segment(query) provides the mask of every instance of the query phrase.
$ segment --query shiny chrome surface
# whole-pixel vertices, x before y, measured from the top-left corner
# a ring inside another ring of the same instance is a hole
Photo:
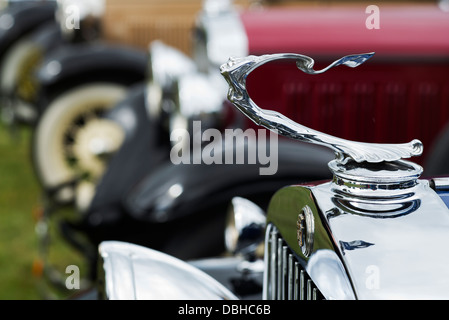
[[[231,253],[235,254],[239,253],[242,254],[255,256],[257,248],[261,245],[264,239],[264,234],[266,223],[266,219],[264,211],[258,206],[249,200],[239,197],[233,197],[230,208],[228,212],[227,223],[225,231],[225,242],[227,250]]]
[[[153,41],[149,48],[148,78],[146,94],[146,103],[148,112],[152,117],[167,115],[169,119],[169,132],[179,129],[192,133],[192,127],[193,121],[198,120],[202,122],[202,129],[217,128],[223,115],[222,110],[223,104],[226,99],[226,83],[217,71],[208,73],[199,72],[197,66],[193,60],[178,50],[159,41]]]
[[[106,241],[101,243],[99,247],[100,265],[99,265],[101,284],[99,289],[104,298],[111,300],[192,300],[200,299],[205,300],[211,299],[230,300],[237,299],[235,295],[211,277],[198,269],[180,260],[157,251],[129,243],[114,241]]]
[[[340,186],[331,182],[312,187],[293,186],[282,189],[275,195],[268,211],[268,223],[275,225],[288,247],[292,249],[317,287],[326,299],[449,299],[449,254],[446,249],[449,238],[449,211],[443,201],[430,187],[428,181],[418,180],[416,184],[389,198],[375,192],[371,196],[354,194],[341,192]],[[314,248],[309,257],[305,256],[296,240],[296,221],[298,213],[303,205],[308,205],[314,214],[315,222]],[[270,259],[282,257],[283,253],[273,252]],[[275,275],[270,275],[270,279],[274,279]]]
[[[223,105],[226,98],[224,92],[226,92],[225,81],[216,73],[205,74],[197,72],[192,73],[183,75],[178,78],[177,83],[177,91],[175,101],[175,113],[182,117],[191,126],[194,120],[201,121],[201,127],[205,130],[209,128],[218,128],[219,122],[223,115]],[[171,128],[176,129],[176,125]],[[172,119],[175,119],[174,114]]]
[[[449,190],[449,177],[437,177],[432,179],[431,178],[432,187],[437,191],[445,191]]]
[[[430,180],[430,185],[432,189],[436,192],[446,205],[449,209],[449,177],[440,177],[438,178],[434,178]]]
[[[397,197],[359,197],[355,195],[341,194],[337,192],[338,188],[332,182],[312,189],[318,205],[322,211],[354,285],[358,298],[363,299],[447,299],[449,295],[449,255],[446,244],[449,240],[449,212],[442,200],[429,186],[427,181],[418,180],[416,185],[406,189]],[[374,284],[368,281],[375,280]]]
[[[197,70],[193,60],[176,48],[166,45],[161,41],[157,40],[152,42],[149,46],[148,78],[148,82],[153,82],[157,84],[165,91],[172,90],[174,84],[181,75],[193,73]]]
[[[153,41],[149,46],[146,99],[146,105],[148,113],[151,117],[161,117],[163,111],[168,113],[172,109],[177,92],[176,83],[179,77],[185,74],[190,74],[195,72],[196,68],[193,61],[180,51],[159,41]]]
[[[196,72],[179,76],[175,84],[172,99],[167,98],[162,101],[166,106],[171,103],[171,108],[163,110],[169,113],[169,126],[168,130],[173,137],[179,136],[183,137],[181,142],[175,138],[171,140],[172,144],[178,144],[179,147],[183,143],[185,148],[190,148],[190,137],[200,136],[205,130],[219,128],[224,116],[222,111],[225,98],[224,92],[226,91],[224,87],[225,84],[222,78],[216,73],[207,74]],[[194,124],[200,121],[201,125],[199,129]]]
[[[375,163],[398,160],[404,158],[421,155],[423,148],[422,143],[418,140],[414,140],[408,143],[400,144],[374,144],[344,140],[306,127],[297,123],[277,112],[270,110],[265,110],[258,107],[250,97],[246,89],[246,79],[249,74],[258,67],[270,61],[288,59],[296,61],[296,66],[302,71],[310,75],[322,73],[335,66],[344,65],[351,67],[356,67],[372,57],[374,53],[366,53],[368,54],[350,55],[337,60],[325,68],[317,71],[313,69],[314,63],[313,58],[298,54],[275,54],[259,56],[249,56],[245,58],[232,58],[219,69],[229,84],[228,99],[242,112],[257,124],[290,138],[306,142],[322,145],[332,149],[340,162],[344,163],[351,159],[360,162],[366,161]]]
[[[350,161],[344,164],[334,160],[328,164],[329,169],[334,173],[336,184],[345,185],[350,189],[355,190],[360,190],[371,189],[375,186],[379,189],[401,189],[416,184],[416,180],[421,176],[423,170],[422,167],[412,162],[402,160],[398,161],[385,162],[381,164],[363,163],[357,163]]]
[[[244,56],[249,54],[248,41],[246,32],[238,12],[233,5],[233,1],[227,0],[204,0],[203,11],[199,14],[195,28],[194,43],[194,58],[200,72],[209,72],[216,69],[231,56]]]

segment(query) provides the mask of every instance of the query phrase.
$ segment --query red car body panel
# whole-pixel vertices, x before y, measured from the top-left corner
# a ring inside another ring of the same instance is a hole
[[[396,57],[401,59],[412,56],[419,57],[424,56],[449,58],[449,13],[443,11],[436,5],[387,5],[379,6],[379,29],[367,29],[366,22],[371,13],[366,13],[366,6],[361,5],[341,6],[325,6],[270,9],[245,11],[240,14],[249,40],[249,52],[256,54],[261,54],[269,52],[300,52],[307,55],[318,55],[335,56],[343,54],[375,51],[378,57]]]
[[[254,71],[248,78],[248,89],[252,98],[260,107],[280,111],[303,125],[334,135],[351,140],[381,143],[399,143],[419,139],[425,144],[424,155],[411,160],[422,163],[437,138],[449,120],[449,13],[441,11],[436,5],[389,5],[379,6],[380,29],[368,29],[365,22],[371,14],[365,12],[366,7],[358,5],[320,7],[322,6],[252,10],[241,12],[241,18],[248,36],[250,54],[290,52],[308,55],[316,60],[315,70],[344,55],[368,52],[377,53],[369,61],[355,69],[344,67],[335,68],[321,75],[306,75],[295,68],[294,62],[270,63]]]

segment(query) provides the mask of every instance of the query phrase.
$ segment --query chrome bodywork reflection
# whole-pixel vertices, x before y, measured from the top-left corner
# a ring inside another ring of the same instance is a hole
[[[151,249],[128,243],[112,241],[101,242],[99,249],[99,270],[101,282],[99,290],[101,298],[112,300],[196,300],[208,300],[212,299],[227,300],[236,300],[236,296],[215,280],[198,269],[180,260],[157,251]]]
[[[191,136],[203,133],[194,131],[193,125],[194,121],[201,121],[201,127],[202,131],[212,128],[221,128],[223,121],[223,105],[226,98],[224,92],[226,92],[225,83],[218,73],[204,74],[196,72],[191,74],[187,74],[180,76],[177,82],[177,94],[175,99],[174,108],[170,117],[170,132],[174,132],[174,130],[179,129],[189,132]]]
[[[167,45],[157,39],[151,43],[149,47],[148,78],[148,82],[155,83],[161,87],[164,92],[169,91],[173,89],[173,85],[179,77],[185,74],[190,74],[196,71],[196,67],[192,59],[177,49]]]
[[[393,200],[385,197],[385,201],[401,203],[412,201],[420,204],[412,209],[405,212],[399,208],[395,210],[389,210],[387,216],[382,212],[376,215],[374,211],[369,215],[360,216],[336,207],[331,200],[335,198],[335,186],[331,183],[312,189],[313,193],[331,231],[354,285],[358,298],[363,299],[447,299],[449,295],[449,270],[446,266],[449,262],[449,255],[446,248],[449,240],[449,211],[441,199],[429,186],[428,182],[419,180],[417,185],[406,190],[409,195],[410,199]],[[379,207],[377,199],[371,205]]]
[[[193,60],[176,49],[166,45],[159,41],[155,41],[150,44],[148,71],[149,76],[147,81],[146,100],[147,109],[150,116],[160,118],[161,123],[165,126],[167,131],[171,133],[175,130],[182,130],[191,134],[193,130],[192,125],[193,121],[201,121],[203,130],[219,127],[223,117],[223,104],[226,99],[226,83],[217,71],[208,73],[199,72]]]
[[[166,116],[174,112],[178,93],[177,82],[182,75],[195,73],[196,69],[193,60],[188,57],[180,51],[157,40],[151,43],[149,47],[146,95],[146,106],[149,116],[155,118],[159,118],[161,122],[165,121]]]
[[[392,191],[393,197],[386,196],[390,191],[357,190],[361,193],[356,196],[341,191],[341,186],[331,182],[312,187],[298,186],[287,187],[275,194],[268,211],[268,223],[275,225],[286,244],[295,254],[295,260],[301,264],[326,299],[449,299],[449,255],[446,249],[449,238],[449,210],[439,195],[430,188],[428,180],[418,180],[412,187]],[[305,204],[312,209],[315,222],[314,247],[310,256],[305,256],[296,239],[296,222],[298,213]],[[340,267],[334,269],[339,272],[332,271],[328,258],[331,254],[335,265],[340,261]],[[338,280],[340,285],[330,285],[331,279]],[[340,204],[352,204],[352,208]]]
[[[225,242],[227,250],[231,253],[234,254],[240,253],[249,257],[255,257],[259,246],[263,242],[266,223],[266,219],[264,211],[258,206],[249,200],[239,197],[233,197],[231,205],[228,214],[225,232]]]
[[[215,72],[218,67],[231,56],[244,56],[248,54],[249,50],[247,35],[239,14],[233,5],[233,1],[225,0],[205,0],[203,10],[198,17],[198,21],[195,27],[194,42],[194,59],[200,72],[207,73],[211,71]]]

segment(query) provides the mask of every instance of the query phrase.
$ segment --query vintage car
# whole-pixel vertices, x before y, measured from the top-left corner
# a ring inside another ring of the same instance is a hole
[[[232,58],[220,68],[229,85],[228,98],[242,112],[257,124],[291,139],[327,147],[335,153],[335,159],[327,164],[334,177],[329,181],[283,187],[273,196],[266,215],[255,205],[243,199],[235,199],[229,227],[226,232],[229,248],[239,255],[186,263],[151,249],[121,242],[108,241],[100,244],[100,272],[99,290],[101,299],[239,299],[234,286],[244,281],[258,284],[263,273],[263,285],[259,287],[263,299],[309,300],[322,299],[447,299],[449,292],[449,271],[446,266],[449,258],[446,247],[449,226],[447,197],[449,180],[445,178],[420,179],[423,167],[405,159],[422,154],[423,148],[422,142],[416,139],[402,144],[378,144],[345,140],[304,126],[275,111],[261,108],[250,97],[246,85],[247,76],[259,67],[273,61],[293,61],[299,69],[311,77],[338,66],[357,67],[373,57],[374,52],[346,56],[319,70],[314,70],[314,60],[306,55],[288,53]],[[264,246],[263,254],[257,251],[262,242]],[[262,269],[258,268],[261,257],[264,261]]]

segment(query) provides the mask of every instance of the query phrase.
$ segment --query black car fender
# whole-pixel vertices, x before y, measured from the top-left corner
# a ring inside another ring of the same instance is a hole
[[[96,192],[87,214],[94,217],[94,220],[109,220],[114,218],[114,213],[120,208],[123,195],[129,192],[142,177],[157,169],[160,163],[165,163],[168,159],[170,142],[161,127],[161,123],[154,118],[149,116],[146,107],[146,83],[138,83],[130,88],[127,97],[106,114],[106,118],[119,124],[125,133],[125,138],[120,148],[111,158],[105,171],[96,188]]]
[[[326,165],[335,156],[332,152],[326,149],[305,143],[284,139],[280,139],[276,150],[278,171],[271,175],[260,175],[261,164],[183,164],[175,165],[169,160],[156,171],[150,174],[139,183],[125,199],[127,210],[135,219],[155,223],[167,222],[183,218],[197,212],[220,206],[227,206],[231,197],[240,196],[246,197],[266,209],[272,194],[286,185],[331,179],[331,174]],[[244,153],[248,152],[248,143],[244,144]],[[240,149],[236,151],[236,146],[232,146],[234,152],[241,151]],[[223,146],[226,154],[228,146]]]
[[[100,82],[102,81],[113,82],[126,85],[131,85],[143,81],[146,76],[147,58],[148,54],[145,51],[125,46],[109,44],[101,42],[93,43],[72,43],[61,46],[46,56],[43,63],[36,72],[36,77],[40,87],[39,92],[38,104],[41,110],[51,100],[53,96],[69,88],[88,82]]]
[[[259,175],[260,166],[256,164],[231,164],[227,165],[185,164],[175,165],[169,160],[141,180],[123,200],[124,211],[133,222],[133,228],[126,231],[126,222],[121,225],[123,239],[157,249],[183,259],[191,259],[220,254],[224,249],[224,231],[226,227],[227,213],[232,198],[237,196],[247,198],[266,210],[273,194],[284,186],[312,181],[331,179],[331,174],[325,165],[335,156],[329,150],[312,145],[289,141],[283,139],[279,141],[278,156],[278,171],[273,175]]]

